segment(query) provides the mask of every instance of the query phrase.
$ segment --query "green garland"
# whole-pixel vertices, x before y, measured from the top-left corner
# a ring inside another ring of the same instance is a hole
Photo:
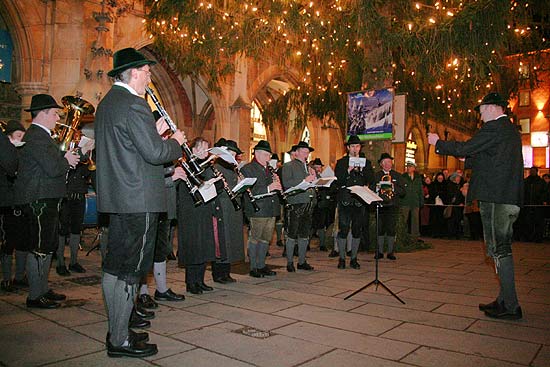
[[[338,0],[318,2],[295,0],[268,0],[251,2],[232,0],[199,1],[163,0],[145,0],[147,8],[147,31],[155,37],[155,46],[181,75],[204,76],[210,91],[220,92],[219,83],[234,71],[235,56],[240,55],[262,60],[269,59],[282,65],[299,69],[305,80],[269,105],[261,106],[264,121],[270,126],[277,122],[287,122],[292,110],[296,115],[295,124],[300,127],[312,116],[321,118],[330,117],[343,129],[345,125],[345,94],[351,91],[393,86],[397,93],[408,93],[408,110],[413,113],[455,125],[467,130],[475,128],[477,119],[470,109],[483,95],[492,90],[513,94],[517,87],[517,74],[520,58],[511,63],[505,58],[512,54],[529,54],[530,68],[529,82],[532,86],[538,83],[537,73],[549,69],[549,65],[539,64],[538,58],[541,51],[549,48],[550,26],[550,1],[471,0],[425,1],[417,8],[411,0]]]

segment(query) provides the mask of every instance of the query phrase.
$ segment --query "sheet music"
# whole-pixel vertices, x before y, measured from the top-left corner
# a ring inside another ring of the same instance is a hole
[[[367,187],[365,186],[361,186],[355,185],[347,188],[354,194],[358,196],[365,202],[370,205],[373,202],[383,201],[383,199],[374,192]]]
[[[233,156],[226,147],[214,147],[207,150],[212,154],[215,155],[220,158],[227,162],[236,166],[238,165],[238,163]]]
[[[366,158],[362,157],[349,157],[349,167],[361,167],[361,168],[365,167],[366,163]]]
[[[278,191],[272,191],[267,193],[256,195],[254,195],[254,198],[257,199],[261,199],[265,197],[272,196],[278,193],[276,192]]]
[[[337,177],[328,177],[324,178],[322,177],[320,178],[315,180],[311,182],[301,181],[298,185],[288,188],[285,192],[284,190],[283,194],[297,194],[298,192],[305,191],[310,188],[315,187],[329,187],[336,178]]]
[[[318,187],[330,187],[330,186],[337,178],[333,176],[331,177],[322,177],[312,182],[313,186]]]
[[[87,137],[84,135],[82,135],[79,143],[78,146],[81,150],[83,154],[85,154],[90,151],[94,149],[95,145],[95,140]]]
[[[326,166],[326,168],[321,172],[320,176],[324,178],[333,177],[335,176],[335,174],[333,170],[330,166]]]
[[[204,202],[205,203],[211,200],[217,196],[217,190],[216,192],[215,182],[221,179],[220,177],[216,177],[204,182],[199,188],[198,190],[202,197]]]
[[[277,168],[277,162],[279,162],[275,159],[271,159],[268,161],[268,165],[272,167],[275,171]]]
[[[234,193],[238,193],[247,189],[255,184],[257,180],[257,178],[251,178],[247,177],[238,182],[232,190]]]
[[[284,190],[283,194],[296,193],[300,191],[304,191],[314,186],[310,183],[305,181],[301,181],[298,185],[288,188],[285,192]]]

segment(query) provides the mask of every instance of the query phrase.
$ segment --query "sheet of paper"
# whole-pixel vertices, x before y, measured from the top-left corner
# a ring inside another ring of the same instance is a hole
[[[226,147],[214,147],[207,150],[212,154],[222,159],[227,162],[236,166],[238,165],[238,163],[233,156]]]
[[[199,188],[199,192],[203,199],[204,203],[205,203],[211,200],[217,196],[217,193],[216,188],[214,183],[220,179],[219,177],[215,177],[203,183]]]
[[[85,135],[81,135],[80,142],[79,141],[78,148],[79,146],[83,154],[85,154],[90,151],[94,149],[95,145],[95,140],[87,137]]]
[[[304,191],[314,186],[310,183],[305,181],[302,181],[302,182],[295,186],[289,188],[283,192],[283,194],[296,193],[301,192],[299,191]]]
[[[365,167],[366,163],[366,158],[362,157],[349,157],[349,167]]]
[[[277,194],[277,192],[275,191],[270,191],[272,192],[256,195],[254,195],[255,200],[256,199],[259,199]]]
[[[326,168],[321,172],[320,176],[324,178],[331,177],[335,176],[335,174],[333,170],[330,166],[326,166]]]
[[[336,179],[336,177],[332,176],[334,177],[322,177],[312,182],[314,186],[319,187],[330,187],[330,186]]]
[[[358,196],[365,202],[370,205],[373,202],[383,201],[383,199],[374,192],[367,187],[365,186],[360,186],[356,185],[356,186],[347,187],[352,193]]]
[[[234,193],[238,193],[243,191],[252,186],[256,183],[257,179],[258,178],[251,178],[247,177],[238,182],[232,190]]]

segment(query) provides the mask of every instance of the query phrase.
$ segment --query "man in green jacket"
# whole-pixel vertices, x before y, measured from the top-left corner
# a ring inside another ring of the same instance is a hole
[[[402,176],[405,183],[405,188],[406,194],[401,200],[401,213],[406,224],[409,219],[410,214],[410,229],[409,233],[414,237],[418,237],[420,235],[419,230],[419,210],[424,204],[424,200],[422,188],[422,176],[416,173],[416,164],[413,162],[406,162],[406,171]]]

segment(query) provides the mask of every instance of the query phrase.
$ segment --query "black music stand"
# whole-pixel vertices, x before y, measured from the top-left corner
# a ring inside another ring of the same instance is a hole
[[[375,256],[375,279],[369,283],[355,291],[351,294],[345,297],[344,300],[346,300],[352,297],[358,293],[371,286],[371,285],[375,285],[377,290],[379,285],[381,286],[396,299],[403,304],[405,304],[405,302],[385,285],[382,281],[379,280],[379,261],[378,256]],[[376,236],[378,236],[379,226],[379,209],[382,205],[380,201],[374,202],[376,206]],[[378,249],[376,246],[375,253],[378,253]]]

